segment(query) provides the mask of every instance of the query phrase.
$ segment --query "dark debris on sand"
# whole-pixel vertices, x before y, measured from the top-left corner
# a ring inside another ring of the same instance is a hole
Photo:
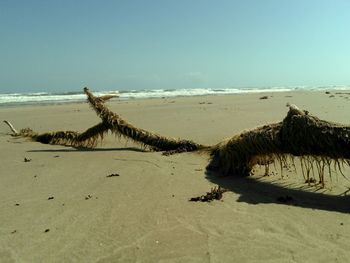
[[[263,96],[258,99],[262,100],[268,99],[268,96]]]
[[[117,173],[113,174],[111,174],[106,176],[107,178],[112,177],[116,177],[121,176]]]
[[[227,191],[227,190],[222,188],[219,186],[211,189],[211,191],[206,193],[206,195],[204,195],[197,197],[193,197],[189,199],[189,201],[198,202],[210,202],[214,200],[221,200],[223,196],[223,193]]]
[[[92,195],[88,194],[85,198],[85,200],[88,200],[92,198]]]

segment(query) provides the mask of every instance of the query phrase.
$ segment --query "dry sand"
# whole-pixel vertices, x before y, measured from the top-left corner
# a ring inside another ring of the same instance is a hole
[[[339,174],[327,179],[326,189],[308,187],[305,183],[300,169],[285,169],[282,177],[279,167],[270,170],[270,176],[262,177],[264,169],[258,169],[254,176],[249,178],[218,177],[204,173],[209,156],[192,153],[179,154],[168,157],[156,152],[144,152],[135,144],[109,135],[96,150],[78,150],[70,147],[46,145],[10,137],[8,126],[0,124],[0,198],[1,202],[0,225],[0,262],[276,262],[348,262],[350,254],[350,197],[339,195],[350,187],[350,181]],[[349,124],[350,101],[347,94],[338,94],[333,97],[323,92],[279,93],[118,101],[109,103],[111,108],[136,126],[168,136],[191,139],[204,144],[214,144],[243,130],[282,120],[287,111],[286,102],[293,103],[324,119]],[[30,127],[39,132],[59,130],[73,130],[82,131],[100,121],[86,103],[49,106],[25,106],[9,108],[0,108],[0,120],[9,119],[17,128]],[[204,194],[217,184],[230,190],[223,195],[223,200],[209,203],[188,202],[189,198]],[[350,179],[350,168],[344,168],[344,174]],[[109,178],[105,176],[116,173],[120,175]],[[281,202],[290,196],[290,202]],[[31,162],[24,162],[24,158],[29,158]],[[269,98],[260,100],[265,94]]]

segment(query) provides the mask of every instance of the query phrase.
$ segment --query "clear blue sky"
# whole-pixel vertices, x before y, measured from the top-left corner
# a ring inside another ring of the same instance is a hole
[[[350,0],[219,0],[126,0],[122,1],[60,0],[0,0],[0,92],[19,91],[56,91],[79,90],[84,86],[88,86],[95,90],[127,89],[180,88],[210,87],[219,88],[241,86],[325,85],[350,84]]]

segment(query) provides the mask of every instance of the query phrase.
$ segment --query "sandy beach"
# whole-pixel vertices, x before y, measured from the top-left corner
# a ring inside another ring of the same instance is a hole
[[[344,176],[338,173],[326,178],[326,186],[323,190],[306,184],[297,161],[295,170],[289,167],[281,171],[278,164],[271,167],[269,175],[264,177],[264,168],[257,168],[254,176],[246,178],[220,177],[207,174],[205,168],[208,162],[208,156],[204,154],[186,153],[165,156],[158,152],[145,151],[136,143],[109,135],[94,149],[81,150],[70,147],[42,144],[10,136],[8,128],[3,122],[0,126],[0,197],[1,201],[0,226],[0,262],[253,262],[348,262],[350,255],[350,193],[346,193],[350,186],[350,167],[343,168]],[[270,123],[281,121],[288,111],[286,103],[292,103],[322,119],[349,125],[350,93],[300,92],[291,92],[171,98],[120,101],[115,100],[108,103],[109,107],[135,126],[170,137],[190,139],[202,144],[213,145],[244,130]],[[0,120],[10,120],[17,129],[29,127],[38,132],[62,130],[82,131],[98,123],[99,119],[87,103],[58,105],[5,107],[0,108]],[[228,189],[221,200],[208,203],[189,202],[189,198],[203,195],[216,185]],[[112,173],[120,176],[106,177]]]

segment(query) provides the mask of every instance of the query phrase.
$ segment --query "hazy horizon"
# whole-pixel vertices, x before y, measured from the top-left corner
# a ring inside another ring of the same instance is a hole
[[[215,2],[210,0],[196,1],[172,1],[168,0],[148,1],[43,1],[0,1],[0,32],[2,37],[0,52],[0,93],[8,92],[69,91],[80,91],[85,85],[95,90],[162,89],[191,88],[269,87],[274,86],[313,86],[350,85],[350,53],[348,49],[350,42],[348,31],[350,20],[348,13],[350,2],[343,0],[328,1],[324,0],[296,1],[260,0],[238,1],[225,0]]]

